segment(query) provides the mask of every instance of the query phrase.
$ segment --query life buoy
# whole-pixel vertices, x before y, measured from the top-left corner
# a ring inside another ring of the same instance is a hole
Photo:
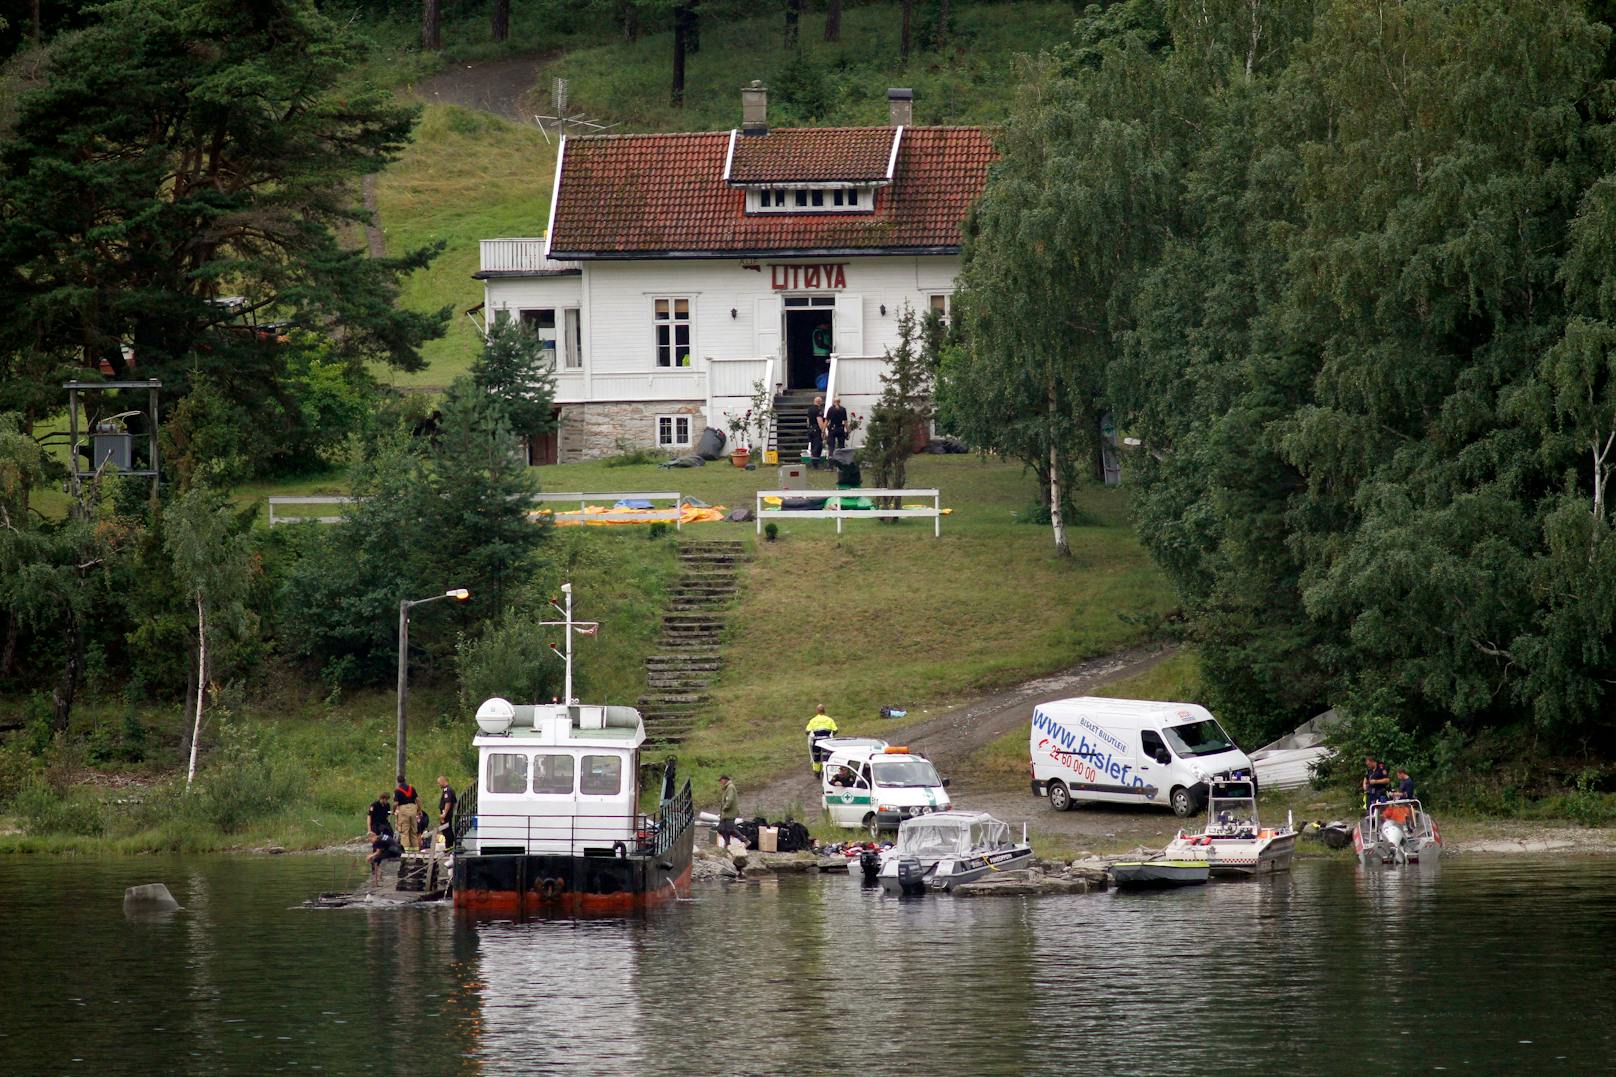
[[[626,859],[628,854],[627,846],[623,841],[618,841],[613,844],[614,855],[620,859]]]
[[[556,900],[564,893],[566,888],[564,880],[556,877],[552,877],[541,880],[538,889],[540,897],[545,900]]]

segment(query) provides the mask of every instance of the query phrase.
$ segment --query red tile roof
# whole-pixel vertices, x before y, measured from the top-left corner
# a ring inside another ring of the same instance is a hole
[[[830,181],[883,181],[887,178],[896,127],[872,128],[816,128],[777,130],[764,135],[737,135],[729,180],[737,184]]]
[[[954,252],[960,247],[962,219],[985,185],[988,167],[995,156],[988,133],[976,127],[912,127],[903,129],[892,185],[878,188],[873,213],[745,214],[745,189],[727,186],[723,179],[730,132],[597,136],[567,139],[551,226],[551,252],[557,258],[781,255],[796,252]],[[857,143],[848,137],[871,129],[828,129],[810,131],[815,138],[735,135],[738,155],[742,141],[764,144],[747,154],[766,154],[768,143],[790,147],[789,161],[800,159],[800,148],[839,139],[844,147]],[[748,167],[774,167],[760,162]]]

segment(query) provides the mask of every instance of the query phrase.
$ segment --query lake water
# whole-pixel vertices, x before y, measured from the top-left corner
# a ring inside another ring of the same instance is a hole
[[[1611,1072],[1616,1025],[1616,860],[1450,859],[1434,871],[1366,874],[1348,862],[1300,861],[1289,876],[1156,894],[987,899],[893,898],[860,888],[857,877],[783,877],[745,885],[698,885],[694,899],[638,921],[479,923],[445,908],[298,910],[297,901],[359,878],[351,858],[289,856],[110,859],[0,858],[5,990],[0,1012],[0,1073],[537,1073],[883,1073],[1374,1072]],[[126,922],[120,907],[124,887],[164,880],[186,908],[157,921]]]

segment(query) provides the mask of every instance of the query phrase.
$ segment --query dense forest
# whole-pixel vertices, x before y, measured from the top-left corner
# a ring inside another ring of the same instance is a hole
[[[1352,719],[1350,740],[1435,766],[1488,739],[1567,757],[1609,757],[1616,668],[1616,542],[1608,499],[1616,455],[1616,186],[1612,186],[1613,6],[1603,0],[1123,0],[1052,6],[1069,34],[937,104],[937,116],[996,120],[1001,157],[967,228],[965,266],[940,363],[915,375],[935,387],[940,422],[981,449],[1021,460],[1041,479],[1055,546],[1071,547],[1073,486],[1096,480],[1105,429],[1132,443],[1123,462],[1141,538],[1178,591],[1181,631],[1201,656],[1206,697],[1253,744],[1331,705]],[[844,83],[965,71],[990,32],[1014,37],[1017,5],[943,0],[869,4],[831,0],[32,0],[0,32],[0,681],[28,733],[4,750],[44,755],[88,685],[132,701],[183,701],[188,716],[279,665],[336,690],[388,681],[396,604],[451,576],[497,602],[426,608],[428,646],[466,683],[518,677],[523,626],[495,609],[541,608],[556,576],[554,537],[510,508],[534,480],[507,449],[549,421],[535,348],[503,334],[440,399],[387,392],[376,372],[417,370],[452,313],[401,305],[402,284],[438,256],[432,245],[367,254],[362,186],[405,152],[419,113],[388,90],[441,57],[655,40],[654,86],[628,71],[616,104],[635,126],[701,124],[687,65],[744,19],[767,19],[785,57],[771,78],[780,122],[867,122],[880,97]],[[66,379],[161,378],[161,411],[145,417],[140,392],[98,396],[97,413],[134,433],[137,465],[161,449],[162,484],[107,473],[70,483],[58,438]],[[344,525],[296,535],[265,534],[228,496],[239,483],[342,467],[366,502]],[[869,40],[863,61],[823,50],[856,24]]]
[[[1003,138],[1004,158],[970,225],[959,342],[944,365],[944,413],[976,442],[1025,458],[1055,491],[1090,471],[1106,414],[1141,445],[1129,458],[1141,537],[1177,586],[1213,703],[1260,739],[1332,704],[1354,718],[1363,739],[1407,753],[1501,731],[1566,751],[1611,750],[1616,661],[1616,538],[1609,503],[1616,431],[1616,188],[1612,184],[1612,35],[1606,3],[1484,0],[1225,0],[1213,3],[1128,0],[1082,19],[1070,43],[1033,63]]]

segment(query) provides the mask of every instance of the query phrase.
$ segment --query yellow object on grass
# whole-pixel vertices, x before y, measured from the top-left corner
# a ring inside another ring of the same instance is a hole
[[[591,526],[646,525],[653,523],[673,523],[666,509],[624,509],[598,505],[588,505],[580,509],[561,510],[561,514],[554,521],[557,526]],[[726,511],[723,506],[701,507],[686,504],[681,506],[678,523],[685,524],[719,521],[725,519]],[[529,517],[557,516],[553,509],[532,510]]]

